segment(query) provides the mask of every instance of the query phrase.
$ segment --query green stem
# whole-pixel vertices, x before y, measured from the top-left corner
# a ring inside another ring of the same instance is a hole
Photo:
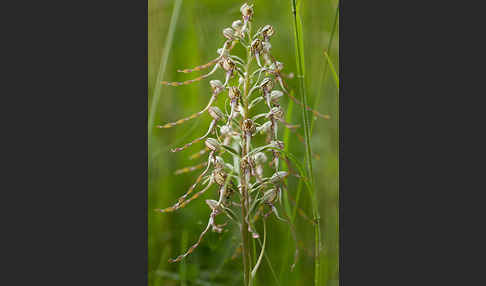
[[[337,87],[339,93],[339,80],[333,64],[329,57],[328,53],[325,50],[324,54],[327,60],[328,64],[330,68]]]
[[[284,274],[289,272],[284,270],[288,268],[288,261],[289,253],[287,250],[284,255],[284,260],[283,258],[284,263],[281,264],[280,274],[279,275],[281,281]],[[288,192],[284,192],[283,194],[285,210],[287,214],[287,216],[291,217],[291,210],[288,196]],[[285,152],[289,152],[290,129],[285,129],[284,134],[284,148]],[[286,113],[286,122],[292,122],[292,113],[294,101],[289,100],[289,102]],[[291,238],[291,233],[290,228],[287,232],[285,247],[286,249],[290,249],[289,243]],[[293,90],[288,91],[293,95]],[[283,181],[287,184],[287,178]],[[286,169],[287,172],[289,170],[288,165]],[[293,220],[290,222],[293,223]]]
[[[240,172],[240,177],[242,197],[242,225],[241,229],[242,241],[242,255],[244,271],[244,286],[250,285],[251,273],[251,265],[252,261],[251,256],[251,252],[249,238],[250,237],[248,229],[249,226],[246,218],[248,214],[248,183],[245,176],[244,172]],[[251,54],[250,47],[248,47],[247,52],[247,61],[245,69],[244,82],[243,105],[245,117],[241,120],[245,120],[248,118],[250,118],[248,112],[248,98],[250,74],[249,71],[251,63]],[[246,136],[244,136],[243,139],[242,158],[243,158],[250,152],[246,147]],[[249,35],[251,35],[251,25],[249,22],[248,25]]]
[[[156,110],[160,97],[160,91],[162,86],[161,81],[164,76],[166,68],[170,50],[175,32],[175,29],[180,12],[182,0],[177,0],[171,17],[168,34],[164,48],[163,55],[161,60],[160,65],[155,84],[155,89],[153,95],[149,113],[148,117],[148,133],[150,139],[154,122],[154,118]]]
[[[320,255],[321,243],[320,220],[319,209],[318,211],[317,195],[314,190],[314,186],[312,162],[312,154],[310,142],[310,124],[309,115],[305,108],[302,107],[302,112],[304,124],[304,130],[306,150],[307,173],[310,187],[309,190],[311,197],[313,212],[313,218],[315,222],[314,228],[315,232],[315,245],[314,278],[314,286],[320,286]],[[300,85],[301,99],[305,107],[308,106],[307,95],[306,97],[304,77],[305,76],[304,61],[304,49],[303,41],[301,37],[302,32],[301,21],[296,18],[298,17],[296,4],[296,0],[291,0],[293,18],[294,20],[294,32],[296,51],[296,62],[298,69],[298,77]]]
[[[319,86],[316,99],[311,107],[311,108],[315,109],[318,107],[320,98],[321,98],[321,94],[322,86],[323,86],[325,82],[328,69],[328,65],[325,65],[325,67],[320,77]],[[331,48],[335,33],[339,11],[339,2],[338,4],[334,18],[333,25],[331,30],[331,34],[327,47],[326,51],[328,51],[328,56],[331,51]],[[311,134],[313,134],[313,129],[315,120],[314,119],[311,123]]]

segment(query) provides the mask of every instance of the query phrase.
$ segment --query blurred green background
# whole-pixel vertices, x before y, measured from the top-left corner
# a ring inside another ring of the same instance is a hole
[[[181,254],[196,241],[206,224],[210,210],[203,200],[217,196],[214,189],[177,212],[165,214],[157,213],[153,209],[167,207],[175,203],[177,198],[186,192],[201,170],[180,175],[174,175],[175,170],[202,162],[206,157],[190,160],[189,156],[203,148],[203,142],[177,154],[169,152],[169,148],[182,145],[205,133],[211,119],[206,115],[170,129],[149,128],[148,209],[148,265],[149,285],[243,285],[241,255],[234,257],[239,241],[239,231],[232,225],[225,227],[231,231],[220,234],[209,232],[199,247],[181,263],[169,264],[167,260]],[[192,78],[203,73],[199,72],[188,74],[177,73],[176,69],[196,66],[207,62],[217,56],[216,51],[225,42],[220,32],[235,20],[240,18],[239,8],[245,1],[227,0],[149,0],[148,31],[148,69],[149,119],[155,125],[179,119],[202,109],[210,98],[209,83],[210,79],[223,79],[221,71],[209,79],[186,86],[174,87],[160,85],[159,80],[180,81]],[[338,221],[339,169],[338,90],[323,52],[328,49],[333,27],[334,31],[332,43],[328,52],[335,68],[339,69],[339,23],[334,24],[339,0],[298,1],[302,18],[304,35],[307,95],[311,104],[317,103],[316,109],[321,113],[330,115],[331,120],[315,119],[311,143],[314,156],[313,164],[320,209],[323,247],[321,265],[322,285],[339,285],[339,225]],[[273,218],[268,219],[267,254],[271,265],[264,259],[257,275],[257,285],[313,285],[313,256],[314,234],[313,225],[302,216],[297,216],[295,222],[300,250],[299,259],[294,271],[290,272],[294,248],[288,225]],[[274,26],[276,33],[271,39],[273,56],[285,64],[284,73],[296,73],[293,25],[290,0],[256,0],[253,28],[269,24]],[[305,157],[303,144],[294,133],[290,133],[289,150],[303,162]],[[312,217],[309,195],[303,188],[298,205],[308,217]],[[300,106],[293,104],[290,123],[302,124]],[[298,180],[292,177],[288,183],[289,193],[294,200],[297,196]],[[295,78],[286,80],[290,89],[298,90],[298,83]],[[174,27],[171,45],[167,46],[171,32],[169,28],[174,13]],[[285,111],[291,100],[286,97],[281,102]],[[220,96],[218,106],[224,106],[224,97]],[[167,60],[163,61],[164,52],[169,52]],[[181,2],[180,9],[176,9],[176,2]],[[303,127],[297,131],[303,136]]]

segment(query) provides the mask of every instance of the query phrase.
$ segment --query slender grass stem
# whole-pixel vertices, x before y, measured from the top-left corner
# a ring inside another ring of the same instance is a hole
[[[339,80],[333,64],[326,50],[324,53],[324,54],[326,58],[330,68],[337,87],[339,93]]]
[[[328,69],[328,66],[326,65],[320,76],[319,87],[318,89],[317,96],[312,106],[313,109],[316,109],[318,107],[319,101],[321,97],[321,93],[322,87],[325,82],[326,77]],[[330,48],[331,48],[335,33],[339,11],[339,2],[335,13],[333,24],[331,31],[331,35],[328,44],[327,49],[329,55],[330,52]],[[313,134],[314,120],[311,123],[311,134]]]
[[[316,109],[318,106],[320,98],[322,97],[321,92],[323,86],[327,78],[326,76],[328,71],[332,64],[329,57],[329,53],[330,53],[335,34],[338,21],[339,11],[339,1],[338,1],[335,13],[331,30],[331,34],[327,45],[327,49],[324,52],[326,57],[328,61],[328,65],[325,65],[325,67],[321,74],[320,78],[318,91],[317,96],[312,106],[313,109]],[[297,196],[297,202],[294,211],[294,217],[297,210],[298,203],[301,186],[300,184]],[[314,119],[311,123],[311,135],[313,134],[314,126]],[[335,118],[339,118],[339,114],[336,114]],[[339,84],[337,81],[338,91],[339,89]],[[339,101],[339,97],[337,100]]]
[[[283,258],[284,263],[282,263],[279,276],[282,281],[282,276],[288,272],[284,270],[287,268],[288,262],[289,253],[287,250],[284,255],[284,260]],[[286,112],[286,121],[291,123],[292,119],[292,114],[294,101],[290,100]],[[286,129],[284,132],[284,150],[289,153],[290,130]],[[290,205],[287,191],[283,195],[284,200],[285,210],[288,217],[291,214],[290,209]],[[290,249],[289,243],[291,239],[291,233],[290,228],[287,232],[285,246],[286,244],[286,249]],[[292,95],[293,90],[289,91]],[[288,171],[288,165],[286,169]],[[287,185],[287,180],[285,180],[285,181]],[[290,222],[293,223],[293,221]]]
[[[152,132],[153,126],[155,113],[160,97],[160,91],[162,86],[161,82],[164,77],[168,59],[170,50],[172,45],[173,38],[175,33],[175,29],[180,12],[180,9],[182,4],[182,0],[176,0],[171,19],[169,26],[169,29],[164,48],[164,50],[160,64],[159,70],[157,75],[157,79],[155,82],[155,87],[153,95],[149,114],[148,123],[148,131],[149,139]]]
[[[298,187],[297,190],[296,200],[294,208],[292,212],[291,220],[292,224],[295,220],[296,214],[298,209],[299,201],[300,203],[300,198],[301,190],[303,185],[302,181],[299,181]]]
[[[310,142],[310,124],[309,115],[305,108],[302,108],[302,112],[304,124],[304,129],[306,153],[307,172],[310,187],[309,192],[311,197],[313,212],[313,216],[315,223],[314,227],[315,233],[314,281],[314,286],[320,286],[320,256],[321,242],[320,221],[320,217],[317,200],[317,195],[314,189],[314,185],[312,163],[312,154]],[[307,96],[305,89],[305,79],[304,56],[304,46],[302,38],[302,24],[297,9],[295,0],[291,0],[294,28],[294,36],[296,51],[296,62],[298,69],[298,78],[300,85],[301,98],[304,105],[308,106]]]

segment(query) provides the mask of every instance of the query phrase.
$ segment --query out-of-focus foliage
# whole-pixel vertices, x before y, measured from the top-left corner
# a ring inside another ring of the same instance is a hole
[[[236,250],[240,233],[234,226],[228,227],[231,231],[220,234],[209,232],[197,250],[181,263],[169,264],[167,260],[181,254],[196,241],[206,222],[210,211],[203,200],[216,197],[215,191],[209,192],[183,209],[173,213],[161,214],[151,210],[170,206],[187,190],[196,178],[197,171],[174,176],[175,170],[202,162],[203,158],[192,160],[188,157],[204,147],[202,142],[180,153],[170,153],[169,149],[186,143],[204,134],[211,119],[207,114],[171,129],[151,129],[149,139],[148,240],[149,256],[148,267],[149,285],[242,285],[243,276],[241,258]],[[311,105],[319,97],[316,109],[321,113],[330,115],[331,120],[317,119],[314,123],[312,143],[315,184],[320,206],[323,247],[321,257],[321,278],[323,285],[338,285],[339,275],[338,264],[339,250],[338,213],[339,169],[338,90],[324,53],[328,46],[336,13],[337,1],[320,0],[302,1],[297,2],[301,7],[304,35],[306,78],[306,89]],[[177,69],[192,67],[205,63],[217,56],[216,51],[225,41],[220,32],[235,20],[240,18],[240,7],[243,1],[225,0],[183,0],[174,32],[172,44],[163,80],[182,81],[204,73],[203,71],[190,74],[177,73]],[[155,125],[170,122],[200,110],[204,107],[210,96],[209,79],[187,86],[176,87],[164,86],[157,88],[157,79],[168,33],[175,2],[167,0],[149,0],[149,31],[148,86],[150,110],[154,93],[158,90],[160,98],[153,115]],[[257,285],[313,285],[313,258],[314,232],[311,223],[303,215],[297,215],[295,221],[300,249],[299,259],[294,271],[290,273],[294,244],[287,225],[272,218],[268,226],[266,253],[272,267],[264,260],[257,275]],[[273,50],[277,58],[286,64],[283,72],[296,74],[292,18],[290,0],[256,0],[255,5],[256,16],[254,27],[271,24],[276,32],[272,39]],[[331,48],[327,51],[338,75],[339,73],[339,23],[337,23]],[[300,160],[304,161],[304,147],[297,134],[291,132],[289,138],[289,150]],[[299,199],[299,207],[308,217],[312,217],[310,197],[303,187]],[[292,177],[288,182],[291,206],[293,210],[292,200],[297,200],[298,179]],[[302,124],[300,106],[293,104],[290,123]],[[294,79],[286,79],[290,89],[297,91],[298,82]],[[288,98],[283,98],[284,106],[291,104]],[[221,107],[226,98],[222,96],[218,100]],[[298,132],[303,136],[303,131],[301,127]],[[213,78],[222,78],[220,73]]]

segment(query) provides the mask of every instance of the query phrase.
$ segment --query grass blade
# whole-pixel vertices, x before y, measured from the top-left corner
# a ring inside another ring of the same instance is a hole
[[[153,126],[155,113],[160,97],[160,91],[162,86],[161,82],[165,74],[168,58],[174,35],[176,26],[182,3],[182,0],[176,0],[171,19],[169,26],[169,29],[164,48],[164,52],[161,60],[159,69],[155,83],[155,87],[150,109],[148,121],[148,130],[149,138],[152,133]]]
[[[324,81],[325,81],[328,69],[326,64],[326,66],[321,75],[319,83],[319,87],[317,95],[317,97],[314,102],[312,106],[313,109],[316,109],[318,107],[319,101],[321,97],[321,91]],[[330,51],[334,37],[336,29],[337,21],[339,13],[339,2],[338,4],[334,18],[333,25],[331,32],[331,34],[326,51]],[[311,135],[313,132],[314,120],[313,122],[312,120],[311,127]]]
[[[333,64],[331,60],[328,55],[327,51],[324,51],[324,54],[326,58],[330,68],[333,75],[333,77],[336,83],[338,91],[339,93],[339,79],[336,72]]]
[[[303,119],[304,123],[304,129],[306,153],[307,173],[310,186],[310,189],[314,220],[316,222],[314,226],[315,232],[314,283],[315,286],[320,285],[320,255],[321,243],[320,222],[320,218],[317,201],[317,197],[314,188],[313,183],[312,154],[310,142],[310,124],[309,115],[305,108],[302,108]],[[294,22],[294,36],[296,51],[296,62],[298,69],[298,76],[300,87],[301,99],[305,106],[308,106],[307,96],[305,90],[305,78],[304,55],[304,46],[302,36],[302,23],[297,9],[295,0],[291,0],[293,18]]]
[[[293,100],[289,100],[289,101],[286,113],[286,122],[292,122],[292,114],[294,102]],[[284,134],[284,152],[289,152],[290,129],[285,129]],[[279,276],[282,281],[283,274],[288,272],[284,270],[288,264],[288,251],[286,251],[281,267]],[[283,192],[284,204],[284,209],[287,215],[290,216],[290,205],[287,191]],[[291,233],[289,228],[287,235],[285,245],[286,245],[285,249],[291,249],[289,245]],[[293,95],[293,90],[288,91]],[[286,170],[289,171],[289,166],[287,166]],[[285,184],[287,184],[287,179],[285,179]]]

